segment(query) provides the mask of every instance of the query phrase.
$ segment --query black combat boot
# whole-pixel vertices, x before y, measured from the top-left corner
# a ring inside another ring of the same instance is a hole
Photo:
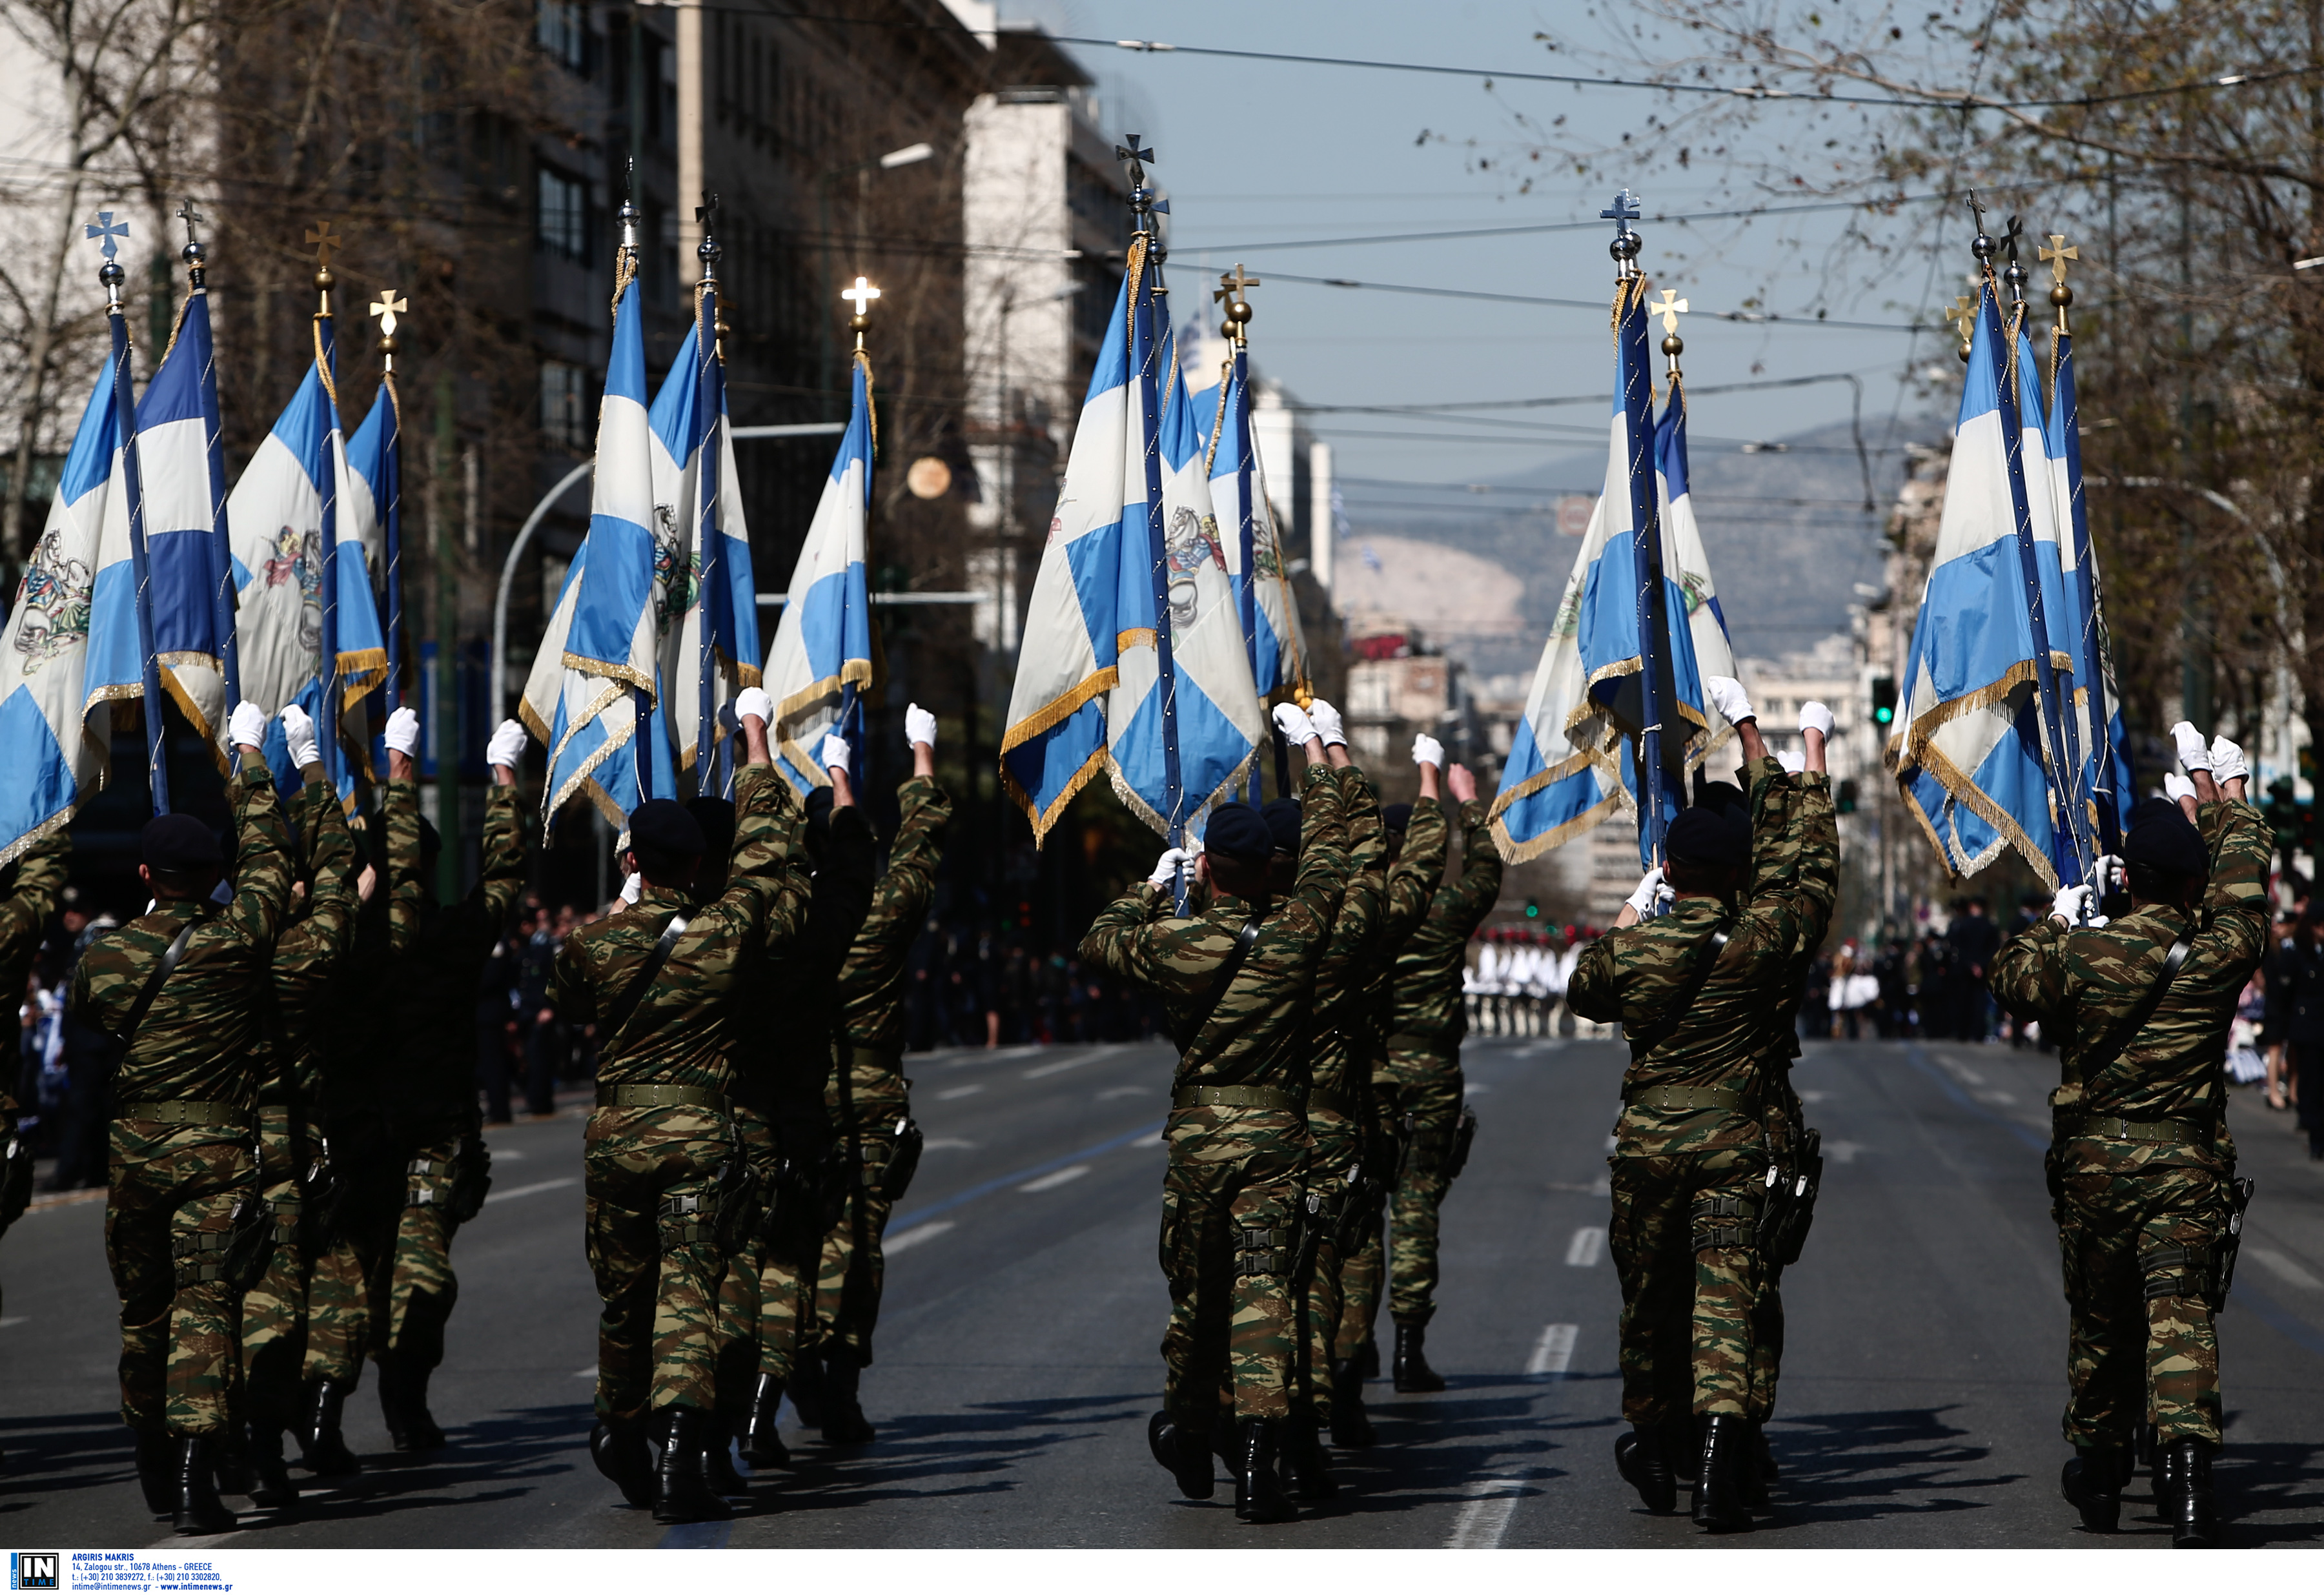
[[[1330,1471],[1328,1454],[1323,1442],[1320,1423],[1312,1412],[1294,1414],[1284,1430],[1282,1470],[1287,1477],[1289,1494],[1298,1501],[1314,1501],[1333,1498],[1337,1493],[1336,1482]]]
[[[209,1535],[232,1532],[237,1526],[237,1517],[222,1504],[216,1480],[217,1444],[211,1437],[195,1436],[178,1440],[174,1520],[175,1532],[181,1535]]]
[[[705,1480],[712,1490],[724,1498],[747,1499],[750,1495],[749,1482],[735,1467],[733,1453],[733,1430],[722,1415],[705,1414],[703,1466]]]
[[[1425,1355],[1425,1323],[1399,1321],[1396,1323],[1393,1361],[1394,1387],[1398,1393],[1439,1393],[1446,1388],[1444,1379],[1429,1367]]]
[[[655,1501],[655,1468],[641,1424],[633,1420],[612,1423],[601,1420],[593,1426],[589,1444],[593,1461],[602,1475],[615,1483],[626,1501],[635,1507],[651,1507]]]
[[[1333,1389],[1331,1431],[1333,1445],[1349,1449],[1369,1448],[1377,1443],[1376,1432],[1365,1410],[1362,1395],[1364,1379],[1356,1359],[1336,1360],[1333,1365]]]
[[[1381,1361],[1376,1339],[1369,1334],[1359,1349],[1355,1360],[1361,1378],[1368,1379],[1381,1377]]]
[[[1165,1409],[1153,1415],[1148,1428],[1149,1448],[1156,1460],[1172,1475],[1181,1494],[1190,1499],[1211,1499],[1215,1489],[1215,1471],[1208,1442],[1190,1437]]]
[[[849,1349],[833,1345],[823,1360],[822,1415],[820,1427],[825,1443],[835,1446],[856,1446],[871,1443],[877,1433],[865,1418],[857,1398],[861,1369]]]
[[[1772,1486],[1779,1477],[1779,1468],[1772,1453],[1766,1434],[1765,1421],[1755,1421],[1752,1425],[1752,1458],[1757,1476],[1765,1486]]]
[[[1674,1478],[1680,1483],[1691,1486],[1697,1481],[1702,1444],[1702,1422],[1689,1415],[1671,1419],[1662,1429],[1662,1443]]]
[[[1738,1415],[1714,1415],[1704,1421],[1703,1436],[1692,1499],[1692,1521],[1714,1533],[1748,1532],[1753,1526],[1751,1514],[1742,1497],[1741,1473],[1749,1466],[1748,1421]]]
[[[1633,1430],[1617,1438],[1614,1452],[1619,1475],[1636,1489],[1648,1511],[1662,1516],[1676,1510],[1676,1483],[1662,1431],[1651,1428],[1644,1431]]]
[[[756,1471],[788,1469],[791,1456],[779,1435],[778,1420],[784,1392],[783,1379],[762,1372],[758,1378],[742,1438],[742,1456]]]
[[[2172,1544],[2180,1548],[2202,1548],[2218,1544],[2211,1477],[2211,1446],[2201,1439],[2183,1438],[2168,1443],[2170,1489],[2163,1507],[2172,1526]]]
[[[248,1452],[244,1432],[238,1427],[216,1437],[213,1471],[220,1494],[247,1496],[252,1487]]]
[[[732,1519],[733,1508],[705,1479],[706,1415],[689,1406],[675,1406],[656,1415],[654,1422],[660,1445],[652,1496],[653,1518],[659,1524],[677,1524]]]
[[[1277,1471],[1280,1434],[1277,1421],[1250,1417],[1241,1422],[1238,1434],[1235,1508],[1237,1518],[1247,1523],[1268,1524],[1294,1520],[1298,1510],[1285,1492]]]
[[[355,1382],[317,1378],[307,1382],[308,1405],[305,1429],[301,1436],[302,1465],[317,1477],[339,1477],[360,1472],[360,1463],[345,1443],[342,1425],[345,1401]]]
[[[1757,1421],[1747,1420],[1748,1424],[1743,1462],[1738,1472],[1738,1483],[1743,1504],[1754,1512],[1765,1510],[1770,1506],[1769,1484],[1773,1464],[1768,1453],[1761,1424]]]
[[[254,1506],[263,1509],[281,1511],[289,1509],[298,1499],[298,1488],[290,1478],[283,1454],[281,1431],[252,1427],[248,1442],[248,1486],[244,1492]]]
[[[2119,1519],[2125,1460],[2122,1447],[2105,1444],[2079,1449],[2076,1457],[2064,1465],[2061,1477],[2061,1496],[2079,1512],[2082,1526],[2092,1533],[2111,1534],[2116,1530]]]
[[[136,1471],[147,1509],[156,1518],[173,1516],[177,1503],[176,1470],[178,1447],[164,1428],[134,1431],[134,1457]]]
[[[797,1351],[788,1386],[789,1398],[802,1425],[811,1428],[821,1428],[823,1422],[823,1373],[820,1346]]]

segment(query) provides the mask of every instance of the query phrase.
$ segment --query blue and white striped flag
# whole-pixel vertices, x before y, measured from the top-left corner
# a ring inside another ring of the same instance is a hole
[[[2124,814],[2135,788],[2125,724],[2103,618],[2102,592],[2088,520],[2079,440],[2078,403],[2070,335],[2061,331],[2056,337],[2052,401],[2045,433],[2059,512],[2064,586],[2073,610],[2069,644],[2074,661],[2075,703],[2081,769],[2078,785],[2103,852],[2119,853]]]
[[[867,576],[868,527],[876,436],[870,364],[860,354],[853,363],[851,416],[795,566],[762,678],[777,712],[773,736],[779,767],[801,793],[829,781],[817,753],[823,736],[836,729],[861,751],[862,695],[876,676]]]
[[[1202,389],[1190,392],[1190,407],[1210,431],[1210,492],[1222,530],[1222,543],[1256,690],[1262,699],[1309,690],[1309,664],[1295,595],[1286,575],[1264,471],[1252,433],[1248,350],[1238,346],[1228,362],[1224,381],[1213,389],[1207,404]]]

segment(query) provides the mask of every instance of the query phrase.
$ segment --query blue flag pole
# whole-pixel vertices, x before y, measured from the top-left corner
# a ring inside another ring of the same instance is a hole
[[[145,539],[142,482],[130,366],[131,347],[121,295],[126,273],[116,261],[117,240],[128,236],[128,223],[115,222],[108,210],[85,227],[85,236],[99,240],[106,261],[98,274],[108,296],[107,310],[111,337],[111,378],[115,412],[117,445],[121,452],[142,672],[143,712],[147,740],[149,785],[152,812],[157,816],[171,812],[165,748],[165,724],[152,604],[148,550]]]
[[[2098,846],[2104,853],[2119,853],[2121,842],[2120,800],[2111,739],[2112,710],[2106,697],[2105,637],[2085,499],[2070,334],[2064,319],[2071,291],[2065,288],[2061,259],[2054,295],[2064,293],[2054,334],[2053,411],[2059,416],[2070,492],[2070,521],[2067,531],[2071,539],[2080,609],[2080,632],[2074,655],[2078,679],[2090,704],[2089,722],[2097,742],[2088,756],[2091,803],[2096,814]]]
[[[401,686],[405,623],[400,566],[401,554],[400,532],[401,443],[400,402],[392,368],[391,350],[383,384],[389,409],[385,423],[388,431],[383,460],[383,522],[387,664],[384,686],[385,707],[391,715],[402,706]]]
[[[697,691],[696,790],[706,795],[715,791],[713,769],[716,749],[716,631],[712,595],[723,577],[716,568],[720,552],[720,460],[717,422],[716,286],[709,272],[718,246],[706,237],[700,248],[706,269],[697,306],[697,350],[702,368],[696,387],[696,424],[691,429],[699,451],[696,477],[699,502],[694,559],[697,586],[698,678]]]
[[[320,583],[318,743],[327,779],[337,796],[345,759],[340,744],[341,710],[337,653],[338,621],[339,499],[337,450],[331,450],[323,462],[319,532],[321,548]],[[334,322],[329,307],[329,274],[327,268],[317,272],[321,305],[313,318],[316,366],[322,378],[332,422],[325,430],[326,449],[338,431]]]
[[[1641,213],[1626,188],[1600,217],[1614,221],[1618,234],[1609,251],[1618,263],[1618,360],[1625,427],[1639,648],[1639,727],[1635,742],[1641,865],[1649,869],[1662,859],[1667,820],[1664,811],[1660,683],[1666,622],[1658,502],[1653,457],[1654,418],[1644,281],[1636,262],[1643,240],[1628,224]]]
[[[199,338],[199,401],[206,431],[208,472],[213,509],[212,555],[213,629],[225,685],[225,700],[229,711],[241,701],[235,587],[226,505],[227,494],[215,351],[206,287],[207,247],[195,232],[201,219],[189,197],[175,214],[184,221],[189,240],[180,252],[188,270],[189,300],[181,334]]]

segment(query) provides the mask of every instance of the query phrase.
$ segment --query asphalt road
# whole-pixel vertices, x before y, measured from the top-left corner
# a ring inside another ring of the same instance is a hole
[[[1380,1446],[1341,1458],[1342,1497],[1286,1526],[1239,1526],[1224,1480],[1212,1503],[1181,1501],[1145,1451],[1167,1298],[1153,1259],[1168,1057],[1157,1046],[933,1054],[910,1060],[929,1151],[891,1234],[888,1311],[863,1395],[879,1442],[841,1455],[793,1431],[797,1469],[758,1485],[754,1512],[730,1524],[664,1530],[622,1503],[586,1460],[595,1305],[582,1254],[578,1111],[494,1132],[495,1194],[454,1251],[463,1289],[432,1404],[454,1443],[424,1461],[392,1457],[369,1388],[349,1405],[349,1434],[368,1471],[278,1521],[248,1512],[235,1546],[1681,1546],[1711,1544],[1683,1518],[1648,1517],[1614,1473],[1616,1285],[1604,1251],[1605,1156],[1623,1051],[1606,1042],[1472,1042],[1466,1058],[1483,1133],[1446,1209],[1443,1287],[1429,1351],[1452,1388],[1412,1398],[1373,1386]],[[1832,1159],[1814,1234],[1787,1284],[1791,1346],[1772,1446],[1783,1470],[1772,1517],[1734,1546],[2168,1546],[2143,1499],[2111,1542],[2082,1535],[2055,1492],[2066,1327],[2039,1167],[2051,1060],[1999,1047],[1868,1043],[1814,1045],[1796,1074]],[[13,1543],[134,1548],[170,1537],[142,1511],[115,1406],[113,1300],[103,1259],[101,1201],[37,1207],[1,1242],[0,1517]],[[2231,1537],[2246,1544],[2305,1544],[2324,1535],[2324,1172],[2248,1093],[2237,1093],[2237,1132],[2259,1192],[2235,1300],[2221,1324],[2230,1434],[2217,1480]]]

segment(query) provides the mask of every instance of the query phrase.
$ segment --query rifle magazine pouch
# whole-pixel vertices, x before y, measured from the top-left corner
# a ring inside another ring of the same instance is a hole
[[[464,1223],[476,1217],[489,1194],[491,1185],[489,1149],[479,1136],[464,1139],[451,1166],[452,1182],[447,1199],[448,1216],[454,1223]]]
[[[225,1241],[218,1274],[208,1277],[222,1277],[229,1288],[237,1293],[248,1292],[263,1277],[272,1260],[278,1228],[273,1204],[258,1196],[245,1197],[235,1208],[228,1230],[219,1238]],[[190,1238],[198,1240],[207,1239],[206,1232]]]
[[[721,1166],[715,1188],[715,1240],[722,1253],[730,1258],[739,1255],[761,1224],[760,1202],[757,1179],[745,1159],[738,1156]]]
[[[890,1204],[900,1202],[914,1177],[924,1148],[925,1136],[916,1121],[907,1113],[899,1119],[893,1133],[891,1148],[874,1186],[877,1194]]]
[[[1475,1110],[1463,1102],[1456,1126],[1445,1173],[1447,1182],[1459,1178],[1468,1162],[1479,1126],[1479,1120]]]

